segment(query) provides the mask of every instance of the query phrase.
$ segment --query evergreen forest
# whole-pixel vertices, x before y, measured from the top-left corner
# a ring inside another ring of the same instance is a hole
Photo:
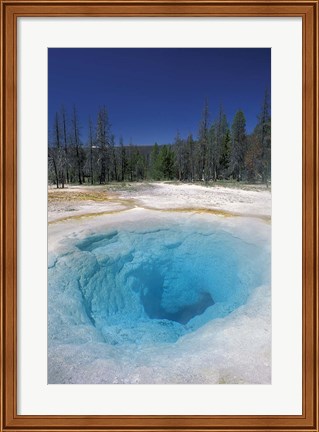
[[[230,121],[227,117],[221,104],[219,108],[217,118],[210,120],[209,105],[205,102],[197,133],[194,137],[192,134],[184,137],[177,133],[172,143],[160,146],[154,141],[153,145],[141,146],[123,142],[123,138],[113,135],[108,111],[105,105],[99,108],[96,119],[88,119],[87,136],[84,140],[81,133],[83,127],[80,123],[78,112],[75,106],[69,114],[63,106],[55,115],[49,134],[48,159],[48,181],[58,188],[63,188],[68,184],[106,184],[110,182],[131,182],[173,180],[184,182],[217,182],[223,180],[269,184],[271,179],[271,129],[270,96],[266,90],[254,130],[249,135],[246,130],[245,114],[240,108]]]

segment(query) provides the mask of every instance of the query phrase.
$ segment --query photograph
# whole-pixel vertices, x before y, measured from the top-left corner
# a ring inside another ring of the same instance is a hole
[[[48,189],[47,384],[272,384],[271,243],[272,184],[271,173],[271,48],[48,48],[48,142],[48,169],[47,173]]]

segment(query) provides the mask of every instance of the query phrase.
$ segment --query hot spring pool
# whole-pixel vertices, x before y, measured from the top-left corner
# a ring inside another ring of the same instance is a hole
[[[170,350],[187,340],[187,335],[199,333],[210,323],[226,317],[245,304],[257,287],[270,285],[270,261],[269,248],[259,241],[254,243],[254,237],[239,236],[237,232],[207,221],[195,218],[182,221],[157,221],[145,223],[129,223],[100,229],[95,233],[71,237],[63,241],[64,245],[59,253],[54,254],[49,261],[49,348],[76,347],[85,344],[90,352],[89,344],[96,344],[104,352],[101,356],[120,360],[124,353],[133,357],[136,350]],[[102,354],[95,354],[99,359]]]

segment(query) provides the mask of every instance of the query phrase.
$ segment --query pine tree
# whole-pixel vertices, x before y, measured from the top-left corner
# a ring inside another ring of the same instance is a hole
[[[109,172],[110,168],[109,164],[110,154],[109,156],[110,142],[111,139],[110,134],[110,125],[106,108],[103,106],[99,111],[97,120],[96,137],[96,143],[98,150],[99,158],[98,158],[100,169],[99,180],[100,184],[105,184],[107,179],[109,182]]]
[[[127,159],[126,150],[124,146],[123,139],[124,138],[120,137],[120,150],[121,168],[121,180],[122,182],[125,180],[126,176],[128,163]]]
[[[90,117],[89,122],[89,139],[90,157],[90,179],[92,186],[94,183],[94,168],[93,170],[94,164],[94,149],[95,147],[93,131],[93,127],[92,122]]]
[[[69,147],[67,127],[67,122],[66,111],[63,105],[61,109],[62,125],[63,142],[64,146],[64,158],[65,160],[64,164],[65,172],[65,177],[66,183],[69,183],[69,167],[70,163],[69,158]]]
[[[159,154],[160,167],[160,171],[162,174],[164,179],[167,180],[171,180],[174,178],[175,170],[175,154],[173,150],[168,146],[165,145],[161,147]]]
[[[271,176],[271,126],[270,103],[270,95],[267,89],[265,92],[263,104],[261,112],[258,118],[258,123],[255,129],[254,134],[256,138],[261,150],[260,161],[260,173],[262,177],[262,181],[267,184]]]
[[[208,150],[209,148],[209,113],[208,102],[206,99],[205,103],[201,122],[200,122],[198,143],[199,147],[199,167],[198,165],[199,173],[199,179],[207,181],[208,180],[209,166]]]
[[[150,157],[150,177],[154,180],[161,180],[162,178],[163,172],[162,174],[161,170],[160,151],[159,147],[157,143],[155,143],[152,149]]]
[[[193,138],[192,134],[190,134],[187,139],[187,143],[188,163],[188,175],[189,179],[193,182],[195,179],[195,150],[196,150],[195,146],[195,142],[193,139]]]
[[[82,146],[80,138],[80,133],[78,117],[76,108],[74,105],[73,109],[72,122],[72,143],[74,148],[76,165],[76,173],[78,180],[79,184],[82,184],[84,179],[83,178],[83,173],[84,155],[82,150]]]
[[[177,134],[175,138],[174,147],[175,145],[176,162],[178,174],[178,180],[181,181],[182,179],[183,159],[183,143],[179,133],[178,131]]]
[[[243,178],[245,167],[245,157],[247,148],[246,129],[246,120],[243,111],[238,110],[235,115],[232,126],[232,152],[231,159],[233,175],[238,181],[242,180]]]
[[[112,180],[118,181],[118,171],[117,154],[115,144],[115,137],[112,133],[110,140],[110,156],[111,174]]]
[[[222,105],[220,107],[218,120],[217,123],[217,137],[216,135],[217,141],[217,145],[215,157],[216,161],[216,170],[214,178],[216,181],[219,176],[222,168],[221,165],[221,159],[225,161],[227,150],[224,146],[227,146],[227,133],[229,136],[229,131],[227,119],[226,114],[224,113]]]
[[[58,189],[61,182],[62,183],[62,187],[64,187],[62,176],[63,176],[62,171],[62,160],[61,147],[60,136],[61,138],[60,131],[60,125],[58,113],[56,112],[54,123],[54,148],[52,154],[52,158],[56,179],[56,185]]]
[[[228,177],[229,173],[229,169],[231,161],[231,138],[229,129],[227,128],[224,137],[223,136],[221,151],[220,159],[219,164],[220,162],[220,168],[223,178],[224,178]]]
[[[247,137],[247,151],[245,157],[245,167],[247,179],[251,182],[255,182],[258,177],[262,175],[260,174],[261,160],[261,147],[260,143],[257,138],[257,136],[254,132],[252,135]]]

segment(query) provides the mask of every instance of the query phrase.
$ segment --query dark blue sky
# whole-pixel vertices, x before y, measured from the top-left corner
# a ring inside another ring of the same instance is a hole
[[[246,115],[248,133],[254,128],[261,106],[265,89],[270,89],[271,69],[271,49],[246,49],[165,48],[161,49],[127,48],[86,49],[78,48],[50,48],[48,55],[49,128],[51,127],[55,113],[63,105],[70,112],[74,103],[77,108],[81,125],[82,141],[86,142],[88,117],[92,116],[94,123],[99,106],[106,105],[116,142],[121,134],[126,145],[132,139],[133,144],[152,144],[156,141],[160,144],[172,142],[178,130],[184,138],[191,132],[196,137],[205,99],[208,98],[211,121],[216,117],[220,105],[222,103],[230,124],[235,113],[240,107]]]

